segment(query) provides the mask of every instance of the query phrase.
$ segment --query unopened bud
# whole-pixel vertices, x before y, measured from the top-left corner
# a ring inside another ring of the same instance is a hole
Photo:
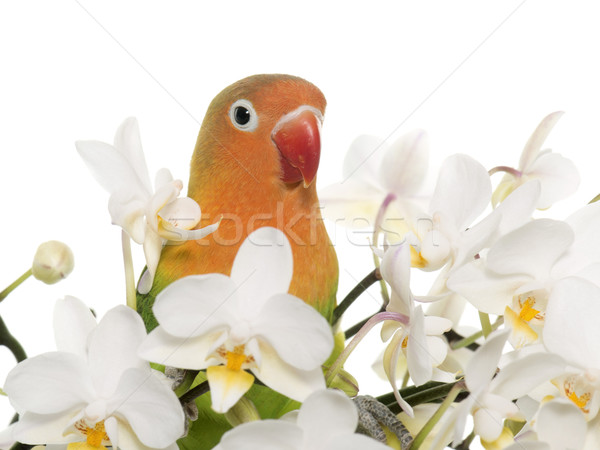
[[[32,266],[32,275],[39,280],[47,284],[53,284],[65,278],[70,274],[74,267],[74,257],[70,248],[64,243],[57,241],[49,241],[40,245],[36,252]]]
[[[354,397],[358,394],[359,390],[358,383],[356,379],[349,373],[342,368],[335,376],[329,388],[338,389],[345,393],[348,397]]]
[[[225,413],[225,417],[228,421],[234,427],[247,422],[256,421],[261,419],[260,415],[256,407],[253,402],[245,397],[242,397],[236,404]]]

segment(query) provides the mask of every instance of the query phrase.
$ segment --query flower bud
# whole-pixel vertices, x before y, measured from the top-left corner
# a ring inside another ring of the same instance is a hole
[[[36,252],[32,266],[32,275],[39,280],[47,284],[53,284],[67,277],[73,269],[74,265],[74,257],[70,248],[64,243],[57,241],[49,241],[40,245]]]
[[[253,402],[246,397],[242,397],[236,404],[225,413],[225,417],[232,426],[237,426],[241,424],[262,419],[261,418],[260,415]]]

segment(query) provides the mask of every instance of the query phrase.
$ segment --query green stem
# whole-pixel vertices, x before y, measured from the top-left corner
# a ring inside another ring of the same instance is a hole
[[[425,403],[429,403],[437,401],[446,397],[457,384],[462,383],[462,380],[450,383],[445,383],[432,381],[420,386],[411,386],[404,388],[399,391],[401,396],[409,405],[414,406]],[[393,392],[378,397],[377,400],[384,404],[394,412],[400,412]]]
[[[361,321],[344,331],[344,333],[346,340],[349,339],[358,333],[363,326],[373,317],[377,314],[378,314],[385,311],[385,307],[382,307],[378,312],[372,315]]]
[[[469,448],[476,435],[474,431],[473,431],[454,449],[457,450],[469,450]]]
[[[134,274],[132,253],[131,250],[131,241],[129,236],[125,230],[122,230],[122,245],[124,264],[126,288],[126,298],[127,306],[131,307],[133,310],[137,311],[136,306],[136,291]]]
[[[454,401],[461,391],[463,387],[463,383],[457,383],[448,394],[438,409],[419,432],[415,437],[409,450],[416,450],[418,449],[435,426]]]
[[[22,275],[16,280],[1,292],[0,293],[0,302],[1,302],[15,289],[28,278],[32,275],[32,269],[30,268]]]
[[[193,383],[199,372],[198,370],[186,370],[183,381],[182,381],[181,385],[179,385],[175,391],[175,394],[180,397],[187,393],[190,387]]]
[[[449,346],[454,350],[458,349],[466,347],[476,342],[475,341],[483,336],[483,331],[480,331],[453,343]],[[503,317],[499,317],[491,326],[492,331],[496,330],[504,321]]]
[[[204,394],[208,392],[210,389],[208,381],[204,381],[187,392],[179,397],[179,400],[182,406],[194,400]]]
[[[597,195],[593,198],[593,199],[589,201],[589,204],[597,202],[599,199],[600,201],[600,194],[599,194]]]
[[[355,300],[373,284],[379,280],[381,280],[381,275],[378,269],[375,269],[370,273],[353,288],[339,305],[335,309],[333,313],[333,320],[332,318],[333,327],[335,327],[343,314],[352,304]]]
[[[1,317],[0,318],[0,344],[5,346],[12,352],[18,363],[28,358],[25,351],[19,342],[9,331]]]
[[[489,316],[487,313],[482,313],[484,312],[479,311],[479,316],[482,328],[482,332],[484,337],[487,339],[488,335],[493,331]]]

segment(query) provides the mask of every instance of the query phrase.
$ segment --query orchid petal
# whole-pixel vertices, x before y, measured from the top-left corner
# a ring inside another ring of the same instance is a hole
[[[168,184],[173,183],[174,179],[170,171],[166,168],[161,168],[156,173],[154,182],[155,190],[156,191]]]
[[[254,376],[242,370],[233,370],[223,366],[212,366],[207,369],[207,377],[210,387],[212,403],[212,409],[217,412],[224,413],[237,403],[242,396],[249,390],[254,382]]]
[[[148,369],[147,363],[138,357],[137,351],[140,344],[146,336],[146,330],[141,318],[135,311],[128,307],[121,305],[108,311],[90,335],[88,351],[88,363],[90,368],[92,381],[100,397],[108,398],[115,390],[124,371],[130,368]]]
[[[366,184],[370,184],[379,179],[378,166],[377,162],[385,145],[385,141],[377,137],[369,135],[360,135],[351,144],[344,159],[342,172],[344,180],[341,184],[346,184],[346,180],[351,181],[360,181]]]
[[[156,450],[156,447],[149,447],[143,444],[137,437],[135,433],[130,426],[126,423],[122,421],[117,421],[119,441],[120,449],[150,450]],[[174,450],[178,449],[177,445],[173,443],[174,447],[170,446],[166,448],[160,450],[165,450],[173,448]]]
[[[296,424],[278,420],[271,420],[266,420],[249,422],[236,427],[224,434],[219,444],[214,450],[237,450],[241,449],[250,450],[299,450],[302,448],[303,432]]]
[[[138,179],[148,192],[152,191],[151,181],[150,183],[149,173],[142,147],[138,122],[135,117],[129,117],[118,127],[114,140],[114,147],[123,154],[137,175]]]
[[[427,352],[430,358],[430,365],[436,367],[442,363],[445,359],[448,353],[448,345],[443,339],[438,336],[426,336],[425,340],[426,344]]]
[[[137,290],[141,294],[147,294],[151,289],[153,284],[154,278],[159,261],[163,246],[163,241],[160,235],[149,227],[147,228],[143,245],[147,268],[144,273],[145,275],[138,284]]]
[[[531,180],[518,187],[509,195],[505,199],[495,210],[495,213],[500,214],[502,218],[497,231],[498,236],[502,236],[516,229],[531,220],[531,217],[535,209],[541,194],[541,184],[539,180]]]
[[[109,405],[116,415],[123,418],[128,422],[138,439],[145,445],[160,448],[165,447],[183,435],[185,417],[178,400],[173,391],[149,370],[134,369],[126,370],[120,380],[116,391]]]
[[[528,140],[521,154],[519,164],[519,168],[522,172],[526,172],[537,157],[544,142],[549,134],[564,112],[558,111],[548,115],[542,120]]]
[[[356,433],[354,434],[347,434],[336,436],[331,436],[318,448],[321,450],[389,450],[390,447],[370,437]],[[312,449],[318,447],[306,447]]]
[[[162,238],[177,242],[192,240],[197,240],[201,239],[217,230],[221,221],[220,217],[218,221],[210,225],[197,229],[189,230],[177,228],[166,221],[162,221],[159,225],[159,233]]]
[[[118,449],[120,444],[119,437],[119,426],[118,421],[115,416],[111,416],[104,420],[104,425],[106,434],[113,448]]]
[[[260,351],[262,359],[260,367],[252,368],[251,371],[266,385],[278,392],[297,401],[302,402],[314,391],[325,388],[325,382],[323,373],[321,368],[310,370],[304,370],[298,369],[288,364],[280,358],[274,350],[267,344],[260,342]]]
[[[412,407],[402,398],[397,386],[396,377],[397,377],[396,373],[398,366],[398,361],[401,351],[401,346],[405,335],[402,333],[396,333],[386,348],[383,359],[383,364],[385,373],[390,383],[396,400],[398,404],[407,415],[413,418],[414,414]]]
[[[176,200],[182,188],[182,183],[179,179],[163,186],[157,190],[151,198],[146,208],[146,219],[149,225],[154,231],[158,233],[158,216],[160,211],[166,207],[170,203]]]
[[[73,441],[74,436],[63,435],[63,432],[71,423],[74,411],[64,411],[66,412],[51,414],[37,414],[30,412],[26,412],[19,417],[19,421],[13,426],[13,437],[19,442],[32,445],[39,444],[64,444]]]
[[[407,362],[410,375],[416,386],[421,385],[431,380],[432,372],[432,363],[425,333],[424,322],[424,314],[421,304],[414,309],[411,320],[407,346]]]
[[[553,449],[582,448],[584,443],[587,429],[586,422],[583,414],[578,407],[568,400],[564,399],[556,399],[542,405],[537,418],[535,427],[538,434],[539,439],[549,443]]]
[[[434,336],[440,335],[452,328],[452,322],[448,319],[440,317],[432,316],[427,316],[424,318],[425,334],[431,336],[436,335]]]
[[[231,272],[231,278],[237,287],[239,297],[244,300],[245,313],[251,314],[262,309],[262,304],[273,295],[287,292],[293,275],[293,258],[290,243],[282,231],[272,227],[262,227],[251,233],[241,245],[234,260]]]
[[[188,197],[184,197],[180,198],[177,198],[164,206],[159,212],[159,216],[171,226],[177,229],[191,230],[193,228],[197,225],[201,218],[201,209],[197,202]]]
[[[383,157],[380,169],[381,181],[387,191],[406,196],[413,194],[417,191],[425,178],[428,166],[428,138],[427,133],[422,130],[414,130],[398,138],[386,151]]]
[[[172,336],[184,338],[196,337],[227,325],[237,316],[235,312],[238,293],[235,285],[230,278],[222,274],[215,274],[193,275],[185,277],[170,284],[159,294],[153,307],[153,311],[159,324]]]
[[[400,312],[409,316],[414,307],[412,295],[410,288],[410,246],[406,243],[402,243],[388,248],[381,262],[380,269],[383,279],[389,283],[393,292],[397,295],[393,295],[386,309],[391,312]]]
[[[465,378],[467,386],[471,392],[476,392],[486,387],[492,378],[496,371],[501,354],[510,330],[503,330],[494,332],[490,334],[484,344],[477,350],[468,364],[465,371]]]
[[[573,194],[577,189],[580,183],[579,172],[572,161],[558,154],[548,152],[539,156],[532,164],[527,174],[529,178],[539,179],[542,183],[541,195],[537,204],[537,209],[547,209],[555,203]]]
[[[19,364],[9,372],[4,387],[14,408],[19,412],[31,412],[39,414],[54,414],[82,407],[93,399],[94,391],[90,381],[90,375],[84,359],[74,354],[63,352],[51,352],[29,358]]]
[[[363,181],[356,180],[351,178],[343,183],[339,183],[331,185],[319,190],[319,198],[320,202],[323,207],[322,212],[323,216],[336,223],[341,223],[346,227],[354,229],[367,228],[373,228],[381,204],[385,197],[385,193],[381,190],[371,186],[366,186]]]
[[[132,197],[126,192],[119,191],[110,196],[108,204],[108,208],[111,218],[113,224],[119,226],[128,233],[132,240],[139,244],[143,244],[145,237],[146,221],[144,215],[147,201],[138,197]]]
[[[356,429],[358,422],[358,413],[356,408],[352,402],[346,395],[339,391],[329,389],[312,393],[303,403],[297,418],[297,425],[304,431],[305,437],[304,448],[317,448],[319,443],[331,439],[335,440],[339,435],[348,434],[353,434]]]
[[[87,358],[87,344],[88,336],[92,330],[96,327],[97,323],[90,309],[83,302],[76,298],[71,296],[67,296],[57,301],[54,310],[53,326],[57,350],[76,354],[84,358]]]
[[[469,156],[457,154],[449,157],[445,160],[440,170],[435,190],[430,205],[430,213],[440,212],[450,219],[457,229],[462,230],[467,228],[483,211],[490,201],[491,193],[491,185],[488,173],[482,165]]]
[[[480,436],[482,440],[491,442],[496,440],[501,434],[503,427],[503,417],[497,410],[479,408],[473,413],[474,433]]]
[[[252,324],[254,334],[266,340],[284,362],[302,370],[311,370],[319,367],[325,362],[332,352],[334,343],[331,328],[327,320],[313,308],[298,298],[288,294],[280,294],[272,297],[266,302],[261,312]]]

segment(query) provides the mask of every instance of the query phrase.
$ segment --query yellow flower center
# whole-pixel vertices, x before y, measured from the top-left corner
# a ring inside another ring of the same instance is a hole
[[[576,406],[582,410],[582,412],[587,413],[589,412],[589,410],[585,408],[585,407],[591,398],[591,394],[587,392],[579,396],[574,392],[569,392],[567,395],[568,399],[572,401]]]
[[[81,449],[79,450],[88,449],[104,449],[103,442],[110,442],[107,434],[105,430],[104,421],[97,422],[92,429],[85,422],[79,421],[73,426],[86,437],[86,442],[81,442],[69,444],[68,450]]]
[[[243,364],[247,361],[248,357],[244,354],[245,349],[245,345],[240,345],[234,347],[233,351],[227,351],[225,356],[226,362],[227,360],[226,367],[229,369],[238,371],[241,370]]]
[[[528,297],[522,305],[519,299],[519,303],[521,307],[521,311],[519,313],[519,318],[527,322],[528,322],[535,318],[541,311],[533,308],[535,304],[535,298],[532,297]]]

